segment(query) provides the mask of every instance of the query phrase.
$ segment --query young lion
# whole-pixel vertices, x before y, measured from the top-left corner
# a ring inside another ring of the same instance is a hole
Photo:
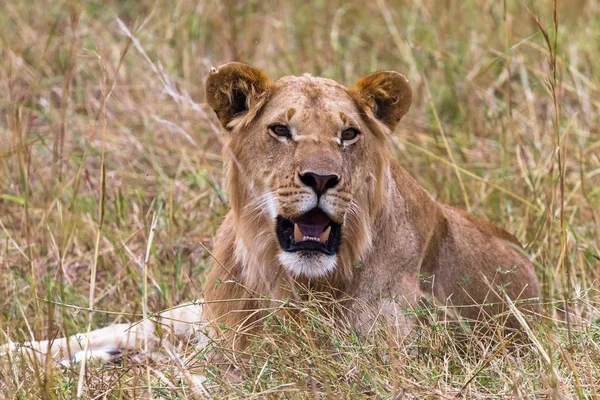
[[[513,301],[540,297],[540,289],[532,265],[514,236],[490,223],[436,201],[393,159],[390,150],[391,134],[410,106],[412,94],[406,77],[394,71],[379,71],[361,79],[350,89],[332,80],[307,75],[270,80],[262,71],[243,63],[230,63],[212,71],[206,83],[207,99],[229,136],[224,151],[227,161],[227,183],[231,208],[219,230],[213,250],[214,261],[204,289],[204,305],[189,304],[164,316],[175,335],[189,336],[194,330],[192,322],[210,323],[212,337],[224,336],[238,348],[245,346],[244,332],[260,324],[273,300],[300,299],[309,291],[345,301],[338,316],[363,332],[381,315],[401,333],[412,324],[403,311],[425,297],[435,299],[468,320],[483,320],[504,310],[505,296]],[[152,321],[131,327],[122,324],[92,332],[89,349],[95,354],[107,358],[121,350],[139,349],[144,337],[156,342]],[[80,348],[74,338],[32,343],[26,346],[60,358]],[[523,312],[538,313],[539,306],[529,303],[520,306]],[[506,327],[519,327],[516,317],[506,318]]]

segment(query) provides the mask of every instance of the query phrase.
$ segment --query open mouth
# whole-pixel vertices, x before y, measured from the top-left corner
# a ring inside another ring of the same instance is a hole
[[[341,225],[332,221],[320,208],[315,208],[296,218],[291,220],[280,216],[277,217],[276,228],[277,237],[283,250],[287,252],[306,251],[314,251],[321,252],[328,255],[333,255],[337,253],[340,243]]]

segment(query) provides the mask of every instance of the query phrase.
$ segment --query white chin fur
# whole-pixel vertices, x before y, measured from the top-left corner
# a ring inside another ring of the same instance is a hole
[[[318,278],[325,276],[334,270],[336,266],[337,259],[337,255],[327,255],[322,253],[312,252],[305,252],[300,251],[296,252],[281,252],[278,256],[279,261],[285,269],[295,277]]]

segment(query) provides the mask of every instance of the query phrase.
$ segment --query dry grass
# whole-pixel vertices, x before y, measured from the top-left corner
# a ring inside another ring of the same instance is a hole
[[[308,72],[350,83],[372,70],[391,69],[405,72],[414,87],[415,103],[396,134],[397,158],[435,197],[496,222],[517,235],[535,261],[547,304],[543,324],[530,330],[531,344],[515,344],[511,350],[469,334],[463,344],[454,343],[443,323],[425,324],[411,340],[399,343],[384,333],[360,339],[338,330],[316,306],[306,305],[300,319],[268,324],[269,335],[253,344],[250,358],[239,361],[243,374],[240,382],[227,381],[210,365],[205,383],[184,372],[205,364],[203,355],[182,347],[179,360],[156,361],[147,365],[129,360],[117,365],[91,365],[81,381],[78,368],[57,368],[8,357],[0,359],[0,398],[74,398],[80,383],[84,398],[148,398],[196,398],[207,394],[216,398],[287,397],[312,398],[406,397],[435,398],[597,398],[600,391],[600,325],[598,285],[600,261],[600,68],[596,67],[600,29],[600,4],[597,0],[559,2],[557,37],[551,1],[371,1],[251,1],[163,2],[137,1],[23,1],[3,2],[0,13],[0,292],[2,342],[47,338],[86,330],[90,313],[70,306],[93,307],[92,328],[140,317],[144,305],[155,312],[199,296],[209,257],[200,242],[211,248],[211,238],[227,208],[222,182],[221,135],[203,97],[203,84],[210,67],[235,59],[264,68],[272,77]],[[149,236],[153,218],[157,222],[153,240]]]

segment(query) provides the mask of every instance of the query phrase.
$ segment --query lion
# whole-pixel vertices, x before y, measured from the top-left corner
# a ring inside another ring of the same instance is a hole
[[[161,315],[163,322],[147,320],[132,327],[127,324],[114,325],[82,336],[20,345],[60,359],[81,348],[82,338],[87,340],[89,354],[108,359],[125,350],[140,349],[143,342],[159,343],[155,335],[156,322],[168,327],[174,336],[197,335],[200,326],[208,328],[200,343],[209,338],[226,338],[235,349],[247,346],[246,334],[260,326],[273,301],[300,300],[310,292],[344,300],[344,307],[337,311],[339,318],[361,333],[381,318],[400,332],[409,332],[414,321],[407,310],[430,298],[466,320],[483,321],[506,310],[506,303],[540,298],[540,288],[533,266],[517,239],[505,229],[437,201],[395,161],[391,151],[392,133],[411,106],[412,94],[408,80],[396,71],[380,71],[368,75],[349,88],[333,80],[309,75],[288,76],[273,80],[255,66],[232,62],[212,70],[206,82],[206,98],[228,136],[224,149],[230,209],[216,235],[212,255],[214,259],[203,290],[204,301],[186,305]],[[517,306],[525,313],[535,314],[541,311],[536,301],[524,301]],[[505,319],[506,328],[519,328],[519,320],[511,316]]]

